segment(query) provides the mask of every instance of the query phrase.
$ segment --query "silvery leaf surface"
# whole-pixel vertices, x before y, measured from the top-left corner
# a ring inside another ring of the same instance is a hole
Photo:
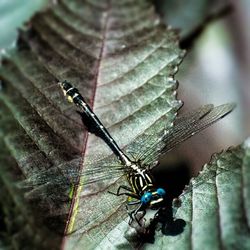
[[[52,180],[55,175],[49,173],[60,174],[61,170],[77,170],[81,173],[85,172],[84,163],[102,160],[112,164],[118,164],[109,148],[100,139],[88,133],[83,125],[75,107],[66,101],[57,85],[58,81],[68,80],[76,86],[122,148],[130,149],[138,139],[143,137],[146,131],[153,135],[163,127],[171,127],[181,102],[176,99],[177,82],[173,79],[184,54],[178,47],[178,34],[161,24],[150,1],[90,1],[69,1],[63,0],[44,11],[35,15],[20,33],[16,50],[11,52],[2,62],[0,73],[2,84],[0,98],[0,121],[1,125],[0,136],[4,154],[1,166],[5,164],[9,172],[19,171],[18,182],[31,179],[36,181],[33,177],[45,171]],[[116,189],[123,181],[97,183],[87,190],[79,184],[72,194],[72,185],[66,181],[64,186],[51,182],[24,191],[23,203],[31,205],[30,217],[42,227],[53,232],[60,232],[57,236],[46,234],[46,242],[68,249],[81,249],[82,244],[92,250],[126,215],[123,198],[114,197],[106,192],[107,188]],[[32,239],[32,230],[28,230],[32,226],[27,219],[26,238]],[[39,234],[38,241],[43,242],[43,234]],[[15,180],[17,174],[13,173]]]

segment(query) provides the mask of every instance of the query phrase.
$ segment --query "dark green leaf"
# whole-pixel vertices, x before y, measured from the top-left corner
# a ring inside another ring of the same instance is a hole
[[[181,202],[181,207],[176,207],[175,218],[185,220],[186,224],[184,232],[176,236],[165,236],[159,231],[154,245],[147,245],[146,249],[205,249],[250,249],[250,230],[249,226],[250,216],[250,150],[249,139],[245,143],[240,146],[233,148],[213,156],[209,164],[205,165],[203,171],[195,178],[191,182],[190,186],[187,191],[182,194],[180,198]]]
[[[86,158],[91,159],[97,156],[108,157],[112,154],[107,146],[98,138],[93,135],[88,135],[75,111],[75,107],[69,105],[64,99],[56,81],[68,80],[72,82],[80,91],[117,141],[121,147],[125,147],[136,141],[147,131],[151,133],[162,126],[171,127],[181,102],[176,100],[176,90],[177,84],[173,77],[183,56],[183,52],[178,47],[177,34],[161,25],[149,1],[140,0],[135,2],[130,0],[116,1],[65,1],[48,10],[35,16],[30,23],[28,29],[20,34],[17,50],[4,60],[0,73],[3,85],[0,97],[0,137],[5,153],[10,160],[8,171],[18,171],[22,173],[19,179],[31,178],[46,169],[58,171],[62,169],[81,169]],[[33,211],[28,216],[42,229],[44,225],[53,232],[62,232],[55,239],[54,234],[44,236],[40,233],[39,238],[52,245],[63,240],[62,233],[73,233],[64,238],[63,246],[68,249],[84,248],[93,249],[126,215],[124,199],[116,199],[104,192],[96,193],[92,190],[77,189],[71,199],[69,185],[59,186],[52,183],[26,191],[25,198],[20,204],[31,204],[31,208],[23,211]],[[32,240],[28,233],[25,238]],[[114,183],[112,189],[119,185]],[[29,228],[33,225],[27,221]],[[9,199],[15,199],[12,194]]]

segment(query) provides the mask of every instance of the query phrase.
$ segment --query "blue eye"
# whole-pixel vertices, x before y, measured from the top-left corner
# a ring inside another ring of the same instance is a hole
[[[141,198],[141,202],[144,204],[146,204],[150,202],[152,197],[152,193],[150,192],[146,192],[146,194],[145,192]]]
[[[165,196],[166,193],[164,189],[162,188],[158,188],[156,192],[157,192],[157,194],[161,197]]]

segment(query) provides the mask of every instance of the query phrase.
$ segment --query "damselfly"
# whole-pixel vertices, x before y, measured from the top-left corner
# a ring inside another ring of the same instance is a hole
[[[177,145],[181,142],[189,138],[200,131],[206,128],[232,111],[235,105],[233,104],[226,104],[215,107],[212,104],[203,106],[193,112],[191,112],[176,119],[175,125],[170,129],[165,128],[151,136],[155,138],[139,152],[137,159],[130,159],[128,155],[122,150],[111,136],[108,131],[89,106],[76,88],[72,86],[68,81],[59,82],[60,86],[70,102],[73,102],[79,109],[83,118],[83,122],[87,126],[88,130],[94,133],[104,140],[104,142],[108,145],[120,162],[113,166],[108,164],[102,166],[100,163],[86,171],[83,175],[91,177],[85,183],[91,183],[124,175],[127,177],[128,185],[120,185],[117,191],[111,194],[118,196],[124,195],[129,197],[127,204],[127,210],[131,222],[135,220],[139,223],[146,213],[146,209],[159,209],[162,205],[166,196],[166,190],[158,186],[153,177],[151,171],[158,163],[159,156],[167,152]],[[66,174],[69,174],[70,178],[74,180],[80,174],[75,171],[71,172],[66,170]],[[42,175],[39,176],[41,183],[47,178]],[[55,182],[60,182],[60,178],[52,180]],[[130,207],[135,208],[130,210]]]

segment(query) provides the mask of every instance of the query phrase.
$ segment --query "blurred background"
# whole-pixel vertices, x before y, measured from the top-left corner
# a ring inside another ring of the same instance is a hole
[[[212,154],[233,145],[237,145],[243,142],[250,134],[250,76],[249,72],[250,66],[250,33],[248,25],[250,21],[250,0],[229,1],[221,0],[202,1],[191,0],[187,1],[181,0],[154,0],[158,14],[162,17],[162,21],[180,31],[180,44],[187,52],[176,78],[180,83],[177,97],[186,103],[180,112],[181,113],[204,104],[211,103],[217,105],[228,102],[234,102],[238,105],[234,112],[208,130],[186,142],[165,159],[166,163],[171,165],[171,160],[175,164],[184,162],[191,166],[193,174],[197,173],[205,163],[209,161]],[[14,46],[18,28],[30,18],[34,12],[46,6],[50,2],[46,0],[39,0],[25,1],[25,6],[21,0],[0,0],[0,49],[2,56],[10,48]]]
[[[192,138],[183,144],[176,150],[172,154],[174,159],[179,159],[181,154],[181,162],[189,163],[193,171],[192,175],[196,174],[209,159],[214,152],[218,152],[231,146],[235,146],[243,142],[250,135],[250,116],[249,112],[250,104],[250,76],[249,72],[250,66],[250,32],[248,26],[250,19],[250,1],[245,0],[233,1],[224,0],[198,1],[191,0],[187,1],[179,0],[175,1],[170,0],[166,1],[156,1],[156,7],[165,22],[169,24],[174,28],[180,29],[181,46],[188,51],[181,66],[176,78],[180,83],[178,91],[178,98],[184,101],[184,106],[181,111],[182,112],[192,109],[204,104],[211,103],[217,105],[229,102],[234,102],[238,105],[233,112],[222,120],[200,134]],[[166,158],[167,163],[170,158]]]
[[[1,32],[0,41],[0,45],[1,53],[4,53],[4,49],[9,48],[14,45],[17,34],[17,28],[21,27],[24,22],[29,20],[32,15],[37,11],[45,6],[50,1],[46,0],[33,0],[25,1],[24,5],[24,1],[16,0],[0,0],[0,28]]]

